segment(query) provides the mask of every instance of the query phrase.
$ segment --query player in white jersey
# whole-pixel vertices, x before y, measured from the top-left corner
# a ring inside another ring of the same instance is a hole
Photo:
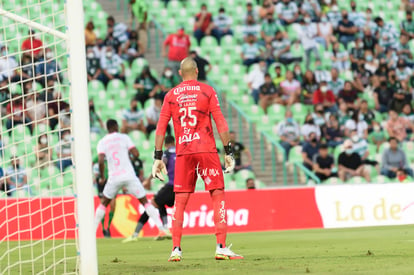
[[[100,179],[100,184],[103,184],[106,180],[104,172],[105,168],[105,158],[108,164],[108,179],[104,188],[101,203],[98,207],[95,214],[95,228],[97,229],[103,217],[105,216],[106,208],[110,202],[116,195],[121,188],[125,187],[128,193],[133,195],[144,205],[145,210],[149,217],[153,219],[161,234],[170,234],[168,229],[164,229],[160,219],[156,208],[147,200],[146,193],[140,181],[135,174],[129,155],[132,154],[135,158],[139,158],[139,153],[129,136],[119,133],[119,127],[116,120],[110,119],[106,123],[108,134],[99,141],[97,147]]]

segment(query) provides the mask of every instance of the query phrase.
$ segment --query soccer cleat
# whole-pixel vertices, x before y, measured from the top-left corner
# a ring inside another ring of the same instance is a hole
[[[128,237],[123,240],[122,239],[122,243],[135,242],[138,240],[138,236],[136,236],[132,235]]]
[[[244,257],[235,253],[230,249],[232,245],[231,244],[227,247],[222,248],[222,246],[221,245],[217,245],[215,257],[216,260],[231,260],[240,259],[244,259]]]
[[[104,229],[103,232],[104,237],[107,238],[111,238],[111,234],[109,229],[104,230],[106,229]]]
[[[180,248],[179,247],[175,247],[171,253],[171,254],[168,260],[170,262],[178,262],[182,260],[182,252]]]
[[[154,240],[157,240],[172,239],[172,236],[169,230],[167,229],[163,229],[165,230],[160,230],[158,236],[155,237]]]

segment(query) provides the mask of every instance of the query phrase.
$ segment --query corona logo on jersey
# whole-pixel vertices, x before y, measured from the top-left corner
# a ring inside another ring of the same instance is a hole
[[[173,94],[176,95],[180,94],[181,92],[188,91],[200,91],[200,86],[181,86],[183,87],[178,87],[173,90]]]

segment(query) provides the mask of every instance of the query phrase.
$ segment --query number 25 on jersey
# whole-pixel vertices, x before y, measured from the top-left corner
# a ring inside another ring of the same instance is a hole
[[[195,126],[197,123],[197,118],[195,114],[193,114],[193,111],[196,110],[196,107],[184,107],[179,109],[179,113],[181,114],[181,113],[183,114],[180,118],[182,128],[187,126],[187,122],[185,120],[187,117],[191,119],[188,123],[189,126]]]

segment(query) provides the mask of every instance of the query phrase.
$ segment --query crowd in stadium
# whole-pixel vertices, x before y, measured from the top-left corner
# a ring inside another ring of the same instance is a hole
[[[304,166],[313,171],[321,181],[337,176],[344,182],[356,176],[372,181],[377,174],[403,182],[413,177],[412,156],[405,148],[412,148],[414,124],[414,113],[412,108],[413,74],[414,63],[412,41],[414,30],[410,1],[401,3],[401,7],[391,3],[393,10],[403,9],[405,18],[383,17],[388,4],[383,3],[381,12],[367,5],[360,9],[358,2],[350,1],[348,8],[340,8],[336,0],[266,0],[246,2],[241,25],[228,12],[229,7],[221,6],[215,11],[210,10],[208,1],[199,6],[200,10],[194,14],[193,33],[188,33],[188,27],[180,27],[163,41],[162,54],[168,61],[160,76],[145,63],[137,69],[132,83],[126,80],[126,70],[135,66],[145,56],[147,49],[146,31],[148,21],[147,14],[135,14],[138,30],[109,16],[106,23],[106,33],[96,36],[93,19],[86,24],[85,34],[88,82],[100,82],[106,87],[118,79],[136,93],[123,105],[121,132],[142,131],[148,138],[155,128],[165,94],[180,81],[178,70],[180,61],[190,54],[198,63],[200,81],[206,81],[212,67],[208,60],[195,51],[206,37],[212,37],[223,47],[223,37],[231,36],[241,29],[240,65],[244,66],[247,74],[246,91],[266,114],[270,115],[269,109],[280,105],[285,112],[284,118],[277,123],[277,131],[286,159],[290,159],[294,148],[301,147],[301,155]],[[21,57],[9,53],[7,43],[1,43],[0,72],[0,86],[1,114],[6,120],[4,124],[11,134],[15,128],[24,125],[31,134],[36,128],[65,129],[70,127],[69,104],[61,99],[61,93],[55,90],[64,77],[52,49],[46,48],[33,30],[29,30],[27,38],[21,45]],[[48,147],[49,137],[40,135],[35,148],[37,165],[55,162],[57,168],[63,171],[70,166],[70,130],[58,134],[54,141],[55,148]],[[8,186],[19,186],[25,183],[25,173],[14,156],[9,166],[0,170],[0,174],[15,175],[8,178]],[[90,110],[91,132],[104,134],[103,122],[95,108],[97,98],[91,98],[89,104]],[[241,150],[247,152],[247,162],[239,168],[252,169],[251,156],[240,140]],[[10,82],[21,83],[21,91],[10,91]],[[164,1],[166,6],[172,1]]]

